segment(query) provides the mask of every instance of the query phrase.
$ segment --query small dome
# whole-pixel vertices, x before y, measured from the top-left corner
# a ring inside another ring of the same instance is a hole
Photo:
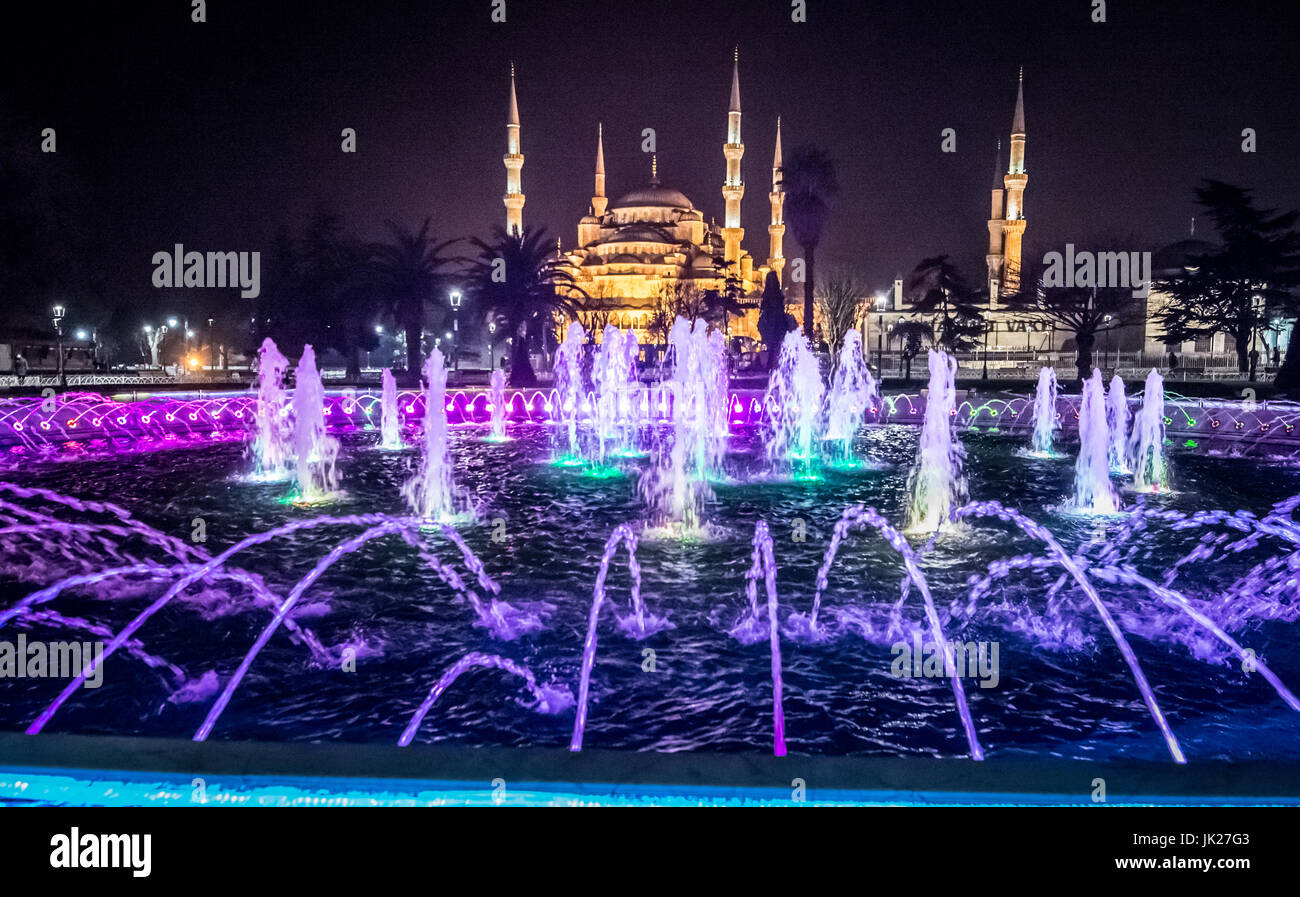
[[[1166,272],[1175,271],[1180,273],[1189,264],[1192,256],[1206,255],[1214,252],[1218,247],[1211,243],[1196,239],[1186,239],[1166,246],[1152,254],[1152,272]]]
[[[662,230],[644,224],[631,224],[620,229],[603,243],[612,243],[646,242],[671,244],[675,242],[671,237]]]

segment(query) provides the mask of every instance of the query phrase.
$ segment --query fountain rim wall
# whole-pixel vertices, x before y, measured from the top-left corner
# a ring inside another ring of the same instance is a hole
[[[1269,761],[1197,762],[1175,767],[1165,762],[1099,762],[1009,758],[973,763],[968,759],[805,756],[775,757],[757,754],[627,752],[590,750],[575,753],[559,748],[474,748],[446,745],[415,745],[407,748],[370,744],[193,741],[146,737],[0,733],[0,775],[82,777],[90,783],[112,776],[152,783],[162,780],[188,791],[192,777],[203,776],[209,785],[239,792],[280,786],[327,791],[358,790],[373,792],[489,792],[493,779],[504,779],[512,790],[639,800],[709,798],[789,800],[794,777],[806,781],[809,801],[940,804],[1021,803],[1092,805],[1091,783],[1098,775],[1107,781],[1107,804],[1177,805],[1216,804],[1300,804],[1300,766]]]

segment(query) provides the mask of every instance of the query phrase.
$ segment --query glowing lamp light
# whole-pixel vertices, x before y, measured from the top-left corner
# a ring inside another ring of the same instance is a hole
[[[117,419],[117,423],[120,425],[125,425],[127,420],[126,416],[119,416]]]
[[[74,419],[67,422],[67,426],[70,428],[75,428],[78,422]]]
[[[197,412],[191,412],[189,415],[189,421],[197,421]]]
[[[1211,427],[1215,429],[1220,428],[1221,423],[1218,419],[1214,419],[1211,423]]]

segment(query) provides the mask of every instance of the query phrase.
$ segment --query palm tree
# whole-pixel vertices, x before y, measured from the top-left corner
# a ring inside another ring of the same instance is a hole
[[[299,251],[298,300],[300,311],[294,315],[306,319],[306,323],[297,325],[298,334],[311,341],[317,349],[334,348],[346,358],[348,378],[358,377],[360,369],[360,354],[374,335],[365,333],[365,322],[371,312],[371,298],[366,276],[366,249],[358,240],[344,233],[342,221],[337,214],[322,208],[317,211],[307,228]]]
[[[984,330],[983,314],[976,292],[969,287],[946,255],[923,258],[908,278],[907,289],[915,312],[934,316],[937,343],[951,354],[968,351],[976,347]]]
[[[510,385],[516,387],[536,386],[537,381],[529,359],[529,346],[553,321],[555,313],[576,314],[575,297],[590,298],[579,288],[543,229],[510,233],[500,226],[494,226],[490,242],[475,238],[471,241],[479,252],[468,273],[475,300],[481,313],[503,325],[501,331],[511,344]]]
[[[374,244],[370,247],[373,288],[380,303],[405,333],[407,356],[407,378],[418,378],[422,363],[421,341],[427,303],[436,298],[445,280],[444,269],[455,260],[441,253],[458,240],[450,240],[435,244],[429,232],[431,219],[425,218],[418,231],[407,230],[392,222],[387,222],[392,239],[388,242]]]
[[[934,333],[932,325],[928,322],[916,320],[900,320],[893,325],[889,332],[889,338],[891,342],[897,338],[901,340],[902,345],[901,354],[905,364],[905,382],[911,383],[911,362],[924,346],[925,341],[933,341]]]
[[[835,163],[823,149],[810,143],[795,148],[786,158],[782,174],[785,197],[784,214],[794,239],[800,246],[804,255],[805,277],[803,288],[803,328],[806,337],[812,338],[814,314],[815,252],[822,239],[829,213],[831,200],[839,191]]]

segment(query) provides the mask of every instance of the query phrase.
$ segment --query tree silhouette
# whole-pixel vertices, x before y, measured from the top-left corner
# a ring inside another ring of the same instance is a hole
[[[805,271],[803,290],[803,331],[810,340],[813,336],[814,316],[815,254],[824,234],[829,215],[831,202],[839,190],[835,163],[823,148],[810,144],[797,146],[786,158],[782,172],[783,185],[785,192],[784,215],[792,236],[802,249]]]

